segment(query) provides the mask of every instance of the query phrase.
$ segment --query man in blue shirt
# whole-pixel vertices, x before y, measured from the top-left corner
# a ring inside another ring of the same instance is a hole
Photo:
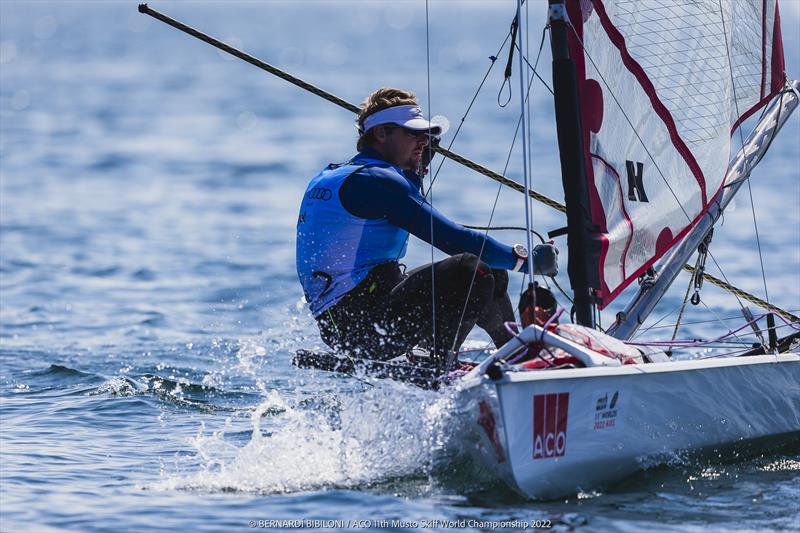
[[[384,87],[371,94],[362,105],[357,124],[359,131],[358,154],[345,163],[328,165],[309,183],[298,216],[296,260],[298,275],[324,341],[335,350],[370,359],[390,359],[410,352],[412,346],[426,346],[445,369],[450,366],[464,338],[476,324],[486,331],[498,348],[511,338],[503,323],[515,319],[507,291],[508,279],[507,270],[527,272],[527,251],[522,245],[509,246],[453,222],[432,207],[420,191],[431,138],[441,133],[441,128],[425,119],[413,93]],[[452,257],[404,273],[398,260],[405,255],[409,233],[429,243]],[[551,245],[540,245],[533,251],[536,272],[551,276],[557,274],[557,250]]]

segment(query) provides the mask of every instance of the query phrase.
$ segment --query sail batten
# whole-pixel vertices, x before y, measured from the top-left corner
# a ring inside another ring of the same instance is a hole
[[[740,123],[767,103],[782,88],[784,77],[779,12],[774,0],[568,0],[567,7],[574,32],[570,45],[577,66],[589,207],[587,227],[593,228],[587,248],[598,303],[603,309],[627,286],[678,242],[708,209],[721,190],[731,150],[730,135]]]

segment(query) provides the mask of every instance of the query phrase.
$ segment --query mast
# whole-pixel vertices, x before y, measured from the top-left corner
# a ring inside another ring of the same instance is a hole
[[[574,307],[577,323],[589,327],[594,327],[593,310],[593,301],[587,269],[587,250],[588,246],[587,227],[589,208],[584,150],[575,60],[570,56],[568,39],[569,21],[564,0],[550,0],[548,17],[551,30],[551,40],[554,99],[562,179],[567,213],[568,257],[568,273],[574,296]]]
[[[707,213],[673,251],[663,260],[652,282],[642,285],[637,294],[619,315],[616,323],[609,328],[608,333],[619,339],[629,339],[638,329],[681,271],[684,265],[701,244],[734,196],[767,151],[772,141],[788,118],[798,106],[800,86],[800,81],[788,81],[783,91],[773,99],[762,118],[752,131],[739,151],[729,165],[724,181],[726,185],[716,201],[709,209]]]

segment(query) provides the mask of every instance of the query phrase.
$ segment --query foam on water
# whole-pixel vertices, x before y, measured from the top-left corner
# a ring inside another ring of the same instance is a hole
[[[792,529],[798,522],[798,451],[712,466],[678,458],[643,463],[649,469],[622,486],[563,502],[525,503],[462,455],[476,442],[461,430],[468,425],[449,396],[408,386],[293,368],[290,361],[296,348],[324,349],[293,269],[296,213],[308,180],[325,164],[352,156],[356,137],[350,114],[238,61],[224,61],[214,50],[136,12],[135,2],[0,2],[0,427],[2,530],[234,530],[265,514],[360,518],[370,515],[504,518],[559,515],[561,529],[635,530],[704,528]],[[406,87],[426,96],[424,3],[411,3],[399,20],[394,3],[360,3],[356,10],[338,3],[269,2],[165,3],[163,11],[217,37],[238,37],[249,52],[267,61],[292,63],[292,73],[355,103],[380,84]],[[513,19],[515,3],[431,1],[431,115],[446,115],[456,126]],[[797,117],[792,117],[764,160],[752,183],[772,303],[790,309],[798,309],[798,243]],[[519,109],[497,107],[504,55],[494,68],[453,149],[497,171],[504,167]],[[737,210],[729,212],[711,247],[733,283],[763,294],[749,199],[744,195]],[[460,223],[487,224],[498,185],[448,162],[436,182],[435,207]],[[551,95],[537,83],[532,96],[531,152],[535,160],[534,188],[557,199],[562,196]],[[710,337],[729,328],[709,319],[739,315],[735,300],[712,287],[703,288],[703,306],[685,310],[683,337]],[[789,76],[798,76],[798,2],[781,3]],[[522,196],[503,189],[492,225],[522,225]],[[536,229],[563,227],[563,217],[547,207],[532,207]],[[413,238],[404,261],[410,268],[430,261],[431,248]],[[680,278],[653,320],[679,307],[688,278]],[[351,36],[381,38],[378,46],[354,47]],[[524,237],[518,231],[492,233],[507,244]],[[508,176],[520,176],[520,157],[513,155]],[[606,322],[624,304],[625,296],[605,311]],[[531,13],[542,25],[547,12],[531,4]],[[512,273],[512,298],[522,281]],[[567,289],[565,260],[558,281]],[[548,80],[549,61],[541,61],[542,76]],[[671,328],[652,332],[668,339]]]
[[[182,488],[248,491],[271,493],[317,489],[328,486],[355,487],[374,484],[388,479],[427,476],[448,445],[446,428],[453,424],[451,399],[446,395],[414,388],[388,381],[370,380],[360,391],[341,394],[334,390],[312,399],[299,402],[276,390],[269,391],[263,401],[252,411],[250,440],[241,448],[230,444],[223,429],[207,434],[203,428],[191,441],[199,460],[199,470],[186,475],[172,475],[158,484],[158,488]]]

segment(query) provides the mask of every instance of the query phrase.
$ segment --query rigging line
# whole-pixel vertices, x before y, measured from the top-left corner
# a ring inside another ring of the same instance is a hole
[[[675,200],[677,204],[691,225],[692,219],[684,208],[682,203],[679,199],[662,171],[656,162],[655,159],[641,137],[608,83],[582,41],[572,24],[568,24],[572,31],[576,39],[580,44],[583,51],[590,61],[608,90],[617,106],[620,110],[623,116],[629,125],[655,167],[657,171]]]
[[[530,189],[533,185],[533,177],[532,172],[534,156],[533,156],[531,127],[532,121],[531,98],[527,97],[522,103],[524,112],[527,113],[526,121],[527,141],[527,156],[526,160],[528,171],[528,181],[526,187]],[[529,12],[529,4],[525,4],[525,22],[524,33],[519,42],[521,46],[523,36],[525,41],[525,51],[524,55],[519,45],[519,52],[519,61],[520,81],[524,72],[527,85],[531,86],[533,78],[529,70],[523,68],[523,61],[527,63],[526,57],[530,55],[530,35]],[[531,234],[533,230],[533,207],[529,196],[525,194],[524,199],[526,208],[525,212],[526,220],[526,239],[530,257],[532,254],[532,241]],[[537,67],[542,50],[546,31],[546,25],[542,30],[542,38],[535,63]],[[533,286],[535,273],[532,269],[529,273],[529,286]],[[536,307],[536,291],[532,291],[532,305]],[[521,15],[522,3],[519,3],[519,10]],[[512,46],[517,46],[516,41],[512,41]],[[519,86],[522,90],[522,82]]]
[[[528,231],[525,227],[511,226],[484,226],[462,225],[463,227],[471,229],[479,230],[494,231],[509,230],[524,231]],[[533,229],[528,230],[538,237],[542,244],[546,242],[541,234]]]
[[[710,251],[710,250],[707,246],[706,252],[709,257],[711,257],[712,261],[715,265],[719,271],[726,284],[732,286],[729,281],[721,266]],[[745,307],[737,293],[732,291],[732,293],[736,299],[741,309],[745,312]]]
[[[360,112],[360,107],[273,66],[180,22],[149,7],[145,4],[139,4],[139,11],[165,23],[212,46],[282,79],[294,85],[356,114]],[[461,155],[440,146],[433,149],[437,153],[489,178],[520,192],[524,192],[522,185]],[[566,208],[559,202],[535,191],[529,190],[528,194],[537,201],[565,214]]]
[[[723,327],[727,327],[724,322],[720,318],[718,314],[712,309],[701,299],[700,302],[707,310],[711,312],[718,321]],[[738,339],[744,341],[744,339],[738,335],[736,331],[733,331],[728,334],[734,336]]]
[[[436,148],[437,152],[469,169],[473,170],[501,184],[524,194],[525,190],[522,184],[508,178],[504,175],[491,170],[460,155],[440,146]],[[566,207],[561,203],[533,190],[528,190],[528,195],[535,200],[555,210],[566,213]]]
[[[527,136],[527,162],[529,173],[532,168],[533,160],[531,126],[531,98],[525,98],[523,103],[526,114]],[[523,54],[519,46],[520,58],[524,60],[524,56],[530,56],[530,37],[529,14],[529,4],[525,4],[525,21],[524,34],[520,37],[520,46],[524,37],[525,45],[525,53]],[[532,207],[530,204],[530,197],[525,195],[524,199],[526,203],[526,213],[530,212],[531,216],[530,221],[526,221],[526,228],[529,232],[525,235],[528,237],[533,230],[533,222]],[[519,61],[520,69],[520,79],[524,71],[526,84],[530,87],[532,75],[527,69],[522,69],[522,61]],[[529,180],[528,187],[533,188],[533,176],[529,174]],[[531,238],[527,238],[529,254],[532,249]],[[536,302],[536,297],[534,292],[533,299],[534,306]],[[530,279],[532,283],[534,274],[531,272]],[[512,41],[512,46],[517,46],[516,41]],[[542,38],[544,39],[545,30],[543,27],[543,34]],[[522,4],[520,4],[520,17],[521,15]],[[541,55],[541,47],[538,54]]]
[[[691,218],[686,211],[663,173],[636,129],[622,107],[615,94],[611,89],[604,76],[583,44],[574,27],[570,24],[573,33],[603,82],[634,133],[653,163],[662,179],[688,221],[691,223]],[[755,304],[757,301],[762,303],[756,304],[786,316],[786,312],[766,302],[755,296],[745,292],[735,287],[729,283],[722,269],[709,249],[708,254],[719,270],[725,280],[724,282],[707,274],[703,273],[703,279],[709,281],[713,284],[723,288],[730,288],[732,292],[739,302],[740,307],[744,307],[738,297],[748,295],[745,299]],[[687,264],[682,268],[693,272],[693,268]]]
[[[512,92],[510,80],[512,73],[512,66],[514,47],[512,46],[509,50],[509,54],[506,65],[504,75],[504,79],[497,96],[497,103],[500,108],[505,108],[511,100],[512,96]],[[518,31],[519,23],[519,17],[516,15],[511,24],[510,31],[512,42],[515,42]],[[500,98],[507,83],[508,85],[508,98],[502,104]]]
[[[673,342],[676,338],[680,327],[681,322],[691,290],[694,284],[696,276],[696,273],[689,277],[690,278],[688,282],[686,292],[681,305],[680,310],[671,339]]]
[[[748,158],[741,123],[738,128],[741,144],[744,155],[745,172],[748,176],[747,183],[752,215],[756,238],[763,284],[765,292],[766,301],[769,302],[769,296],[762,251],[755,210],[751,184],[749,177]],[[721,0],[719,0],[720,15],[722,20],[723,34],[725,38],[726,50],[734,102],[736,110],[737,118],[741,117],[738,104],[738,99],[736,93],[736,84],[733,75],[733,67],[727,33],[724,12],[722,6]]]
[[[458,334],[460,330],[471,293],[478,267],[476,263],[476,267],[473,271],[466,298],[462,308],[451,351],[455,350],[455,345],[458,339]],[[502,189],[502,184],[500,184],[497,191],[486,229],[481,244],[481,248],[478,255],[479,261],[482,256],[488,234],[488,227],[490,227]],[[524,109],[518,120],[503,170],[504,175],[508,168],[516,141],[524,115]],[[525,93],[525,99],[529,98],[532,87],[532,79]],[[530,233],[528,233],[528,239],[530,243]]]
[[[504,48],[510,37],[510,32],[501,44],[496,54],[490,57],[491,62],[478,87],[473,95],[471,100],[466,110],[463,115],[457,128],[448,145],[447,150],[449,151],[452,147],[462,128],[465,123],[465,121],[478,97],[496,62],[497,58]],[[445,155],[440,161],[437,168],[429,182],[429,186],[427,190],[423,191],[423,198],[426,199],[430,191],[432,195],[432,188],[444,163],[449,157]],[[437,146],[434,150],[439,151],[443,149]],[[395,260],[399,260],[399,256]],[[432,146],[429,143],[428,147]]]
[[[711,349],[729,349],[733,348],[751,350],[754,343],[749,342],[729,341],[724,341],[705,343],[684,342],[678,341],[674,344],[666,341],[657,341],[649,342],[646,341],[642,342],[630,343],[631,346],[646,346],[654,348],[659,348],[667,352],[696,348]]]
[[[528,67],[528,70],[531,70],[533,73],[541,82],[551,95],[554,95],[553,89],[549,86],[545,80],[540,76],[538,72],[533,65],[531,65],[527,57],[523,57],[523,61],[525,62]],[[543,39],[546,36],[546,26],[543,30]]]
[[[738,336],[737,333],[742,331],[755,324],[766,315],[762,315],[757,318],[749,320],[735,330],[730,330],[725,334],[715,339],[704,341],[700,339],[685,339],[677,340],[673,339],[668,341],[662,340],[654,340],[635,342],[630,342],[627,344],[642,345],[682,346],[694,346],[718,344],[740,344],[753,345],[752,342],[741,340],[737,341],[725,340],[732,336]],[[792,323],[786,322],[779,327],[788,327],[796,330],[800,328],[795,327]],[[763,346],[763,343],[757,341],[756,346]],[[774,327],[770,329],[778,329],[778,327]]]
[[[432,182],[430,182],[428,190],[430,197],[429,201],[431,206],[430,221],[430,241],[431,265],[430,269],[431,281],[432,326],[432,350],[436,356],[436,298],[435,289],[435,263],[434,236],[433,201]],[[426,47],[427,101],[428,121],[430,127],[431,113],[431,95],[430,72],[430,44],[429,11],[429,1],[425,0]],[[442,354],[443,360],[439,363],[444,366],[444,371],[449,371],[450,363],[448,354]],[[429,162],[432,156],[432,141],[430,138],[427,145],[428,157]]]
[[[478,261],[473,271],[464,304],[462,308],[450,352],[455,351],[464,317],[466,309],[468,305],[475,279],[479,266],[486,241],[486,237],[488,234],[488,230],[484,232],[484,237],[481,244],[481,248],[478,255]],[[495,212],[498,202],[502,186],[498,185],[497,193],[496,193],[489,220],[490,225]]]
[[[512,68],[514,51],[514,47],[510,47],[509,53],[504,73],[504,78],[497,96],[497,103],[500,108],[505,108],[512,99],[512,91],[510,81],[512,74]],[[510,26],[510,34],[512,42],[515,42],[520,23],[519,12],[517,12]],[[501,104],[501,98],[505,85],[508,84],[508,98]],[[526,2],[523,0],[523,4]]]
[[[781,112],[783,108],[783,95],[794,91],[783,89],[774,98],[780,97],[780,100],[778,104],[776,116],[776,125],[780,120]],[[767,141],[766,147],[762,151],[759,160],[764,158],[768,152],[773,142],[777,136],[777,134],[772,134]],[[737,178],[737,179],[725,184],[724,187],[730,187],[742,181],[750,178],[750,176],[743,178]],[[758,119],[757,123],[761,121],[766,113],[768,106],[764,106]],[[799,94],[798,98],[800,98]]]
[[[725,281],[721,280],[710,274],[704,273],[703,280],[713,285],[726,290],[743,299],[758,306],[776,313],[793,322],[800,322],[800,318],[792,313],[782,309],[736,287]],[[695,271],[694,267],[687,264],[683,268],[688,271],[693,273]],[[716,264],[716,262],[710,252],[709,255]]]
[[[556,278],[552,276],[551,280],[553,283],[558,289],[563,296],[572,304],[574,304],[574,302],[571,296],[570,297],[559,284]]]
[[[717,319],[701,320],[699,321],[683,322],[683,325],[694,325],[715,322],[719,320],[740,320],[743,318],[740,314],[739,316],[727,317]],[[657,329],[670,328],[674,327],[674,324],[667,324],[669,325],[656,326],[654,325],[646,329]],[[759,315],[759,319],[767,315],[763,314]],[[791,310],[795,312],[800,310]],[[673,310],[670,314],[674,313]],[[781,326],[775,326],[778,327],[783,327]]]
[[[635,345],[664,346],[688,347],[716,345],[746,345],[750,347],[757,347],[764,346],[759,342],[755,342],[743,340],[727,340],[737,332],[747,329],[766,315],[762,315],[751,321],[745,323],[735,330],[729,330],[729,332],[717,338],[706,341],[697,338],[673,340],[665,340],[653,339],[634,342],[626,341],[626,344]],[[789,328],[795,331],[799,330],[790,323],[776,324],[772,329],[776,330]]]
[[[446,150],[450,150],[464,125],[465,121],[491,72],[496,62],[497,58],[500,54],[511,36],[511,33],[509,32],[495,55],[490,56],[491,63],[473,96],[463,116],[462,116],[458,126],[449,143]],[[428,186],[432,188],[432,187],[438,176],[444,163],[449,158],[443,156]]]
[[[660,318],[652,325],[647,328],[638,330],[637,332],[631,340],[635,340],[639,338],[646,333],[652,329],[655,329],[667,327],[672,327],[672,325],[662,326],[656,326],[661,322],[670,316],[675,313],[675,309],[672,309]]]
[[[178,21],[153,9],[144,4],[140,4],[138,9],[140,13],[146,14],[158,20],[269,73],[274,75],[296,86],[354,113],[360,113],[360,107],[351,103],[235,48]],[[435,148],[435,151],[463,166],[519,192],[524,193],[525,189],[520,184],[465,157],[440,146]],[[800,321],[797,317],[774,306],[760,303],[762,300],[742,290],[724,283],[705,272],[704,280],[727,290],[737,290],[739,295],[746,300],[787,317]],[[566,213],[566,209],[563,204],[542,194],[532,190],[528,190],[528,195],[535,200],[555,210]],[[691,269],[686,264],[683,269]],[[789,91],[782,91],[782,95]]]
[[[522,140],[523,178],[524,186],[526,193],[530,188],[530,183],[526,123],[525,119],[526,101],[529,95],[525,94],[525,77],[523,77],[523,63],[521,58],[522,54],[519,54],[520,58],[518,62],[520,74],[519,75],[520,100],[522,127]],[[530,251],[527,258],[528,268],[528,275],[530,283],[533,284],[534,274],[531,233],[526,231],[527,249]],[[526,228],[531,229],[530,206],[527,193],[524,198],[525,216]],[[517,18],[520,24],[522,23],[522,0],[518,0],[517,5]],[[512,42],[512,47],[516,44]]]

